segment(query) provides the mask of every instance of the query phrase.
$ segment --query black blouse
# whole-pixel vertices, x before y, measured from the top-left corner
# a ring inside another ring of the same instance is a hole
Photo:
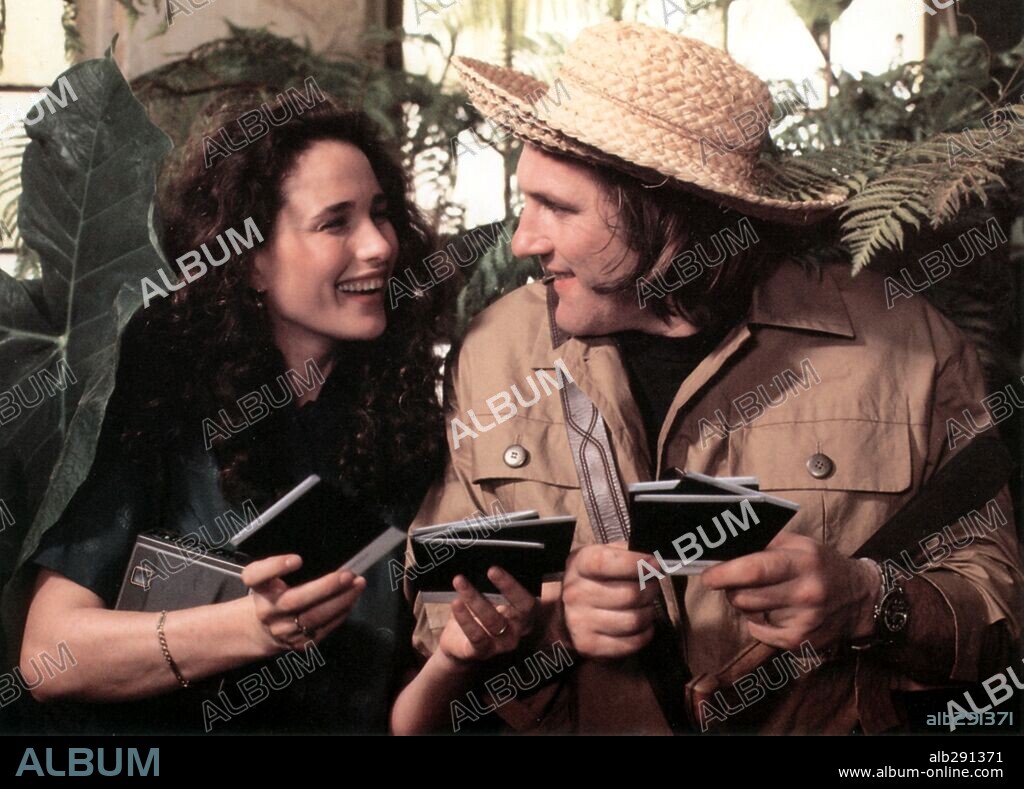
[[[64,731],[121,733],[166,731],[177,732],[247,733],[386,732],[389,705],[402,675],[416,663],[411,646],[412,619],[391,562],[384,559],[364,574],[368,585],[345,623],[313,649],[250,664],[156,698],[118,704],[51,703],[44,705],[49,724]],[[122,425],[115,411],[107,416],[92,470],[57,524],[45,534],[33,562],[58,572],[96,593],[110,608],[114,605],[137,533],[154,529],[201,537],[204,543],[223,543],[228,509],[241,518],[244,507],[228,505],[219,491],[216,460],[203,447],[204,440],[197,423],[177,444],[127,456],[119,440]],[[317,400],[298,408],[292,402],[268,417],[269,434],[291,470],[288,487],[317,472],[324,481],[241,546],[253,558],[293,552],[303,556],[303,569],[284,578],[291,585],[332,571],[389,524],[405,529],[415,513],[413,504],[371,505],[358,500],[338,481],[329,438],[347,428],[349,412],[346,370],[340,366],[328,377]],[[404,501],[417,503],[432,480],[424,479],[421,491],[405,491]],[[402,546],[391,556],[399,566],[405,561]],[[160,651],[154,624],[153,649]]]

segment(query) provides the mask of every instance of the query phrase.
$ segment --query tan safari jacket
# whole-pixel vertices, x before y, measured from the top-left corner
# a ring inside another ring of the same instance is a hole
[[[449,421],[458,417],[477,437],[460,432],[457,449],[449,429],[450,458],[444,479],[429,492],[413,526],[457,520],[500,504],[505,510],[536,509],[543,515],[572,514],[578,519],[574,547],[594,543],[568,444],[557,390],[546,396],[537,371],[553,372],[558,359],[603,414],[624,484],[657,478],[673,466],[716,475],[757,475],[763,490],[799,503],[801,509],[785,529],[820,540],[849,555],[905,502],[951,453],[946,419],[982,430],[994,426],[981,401],[986,394],[976,351],[960,332],[919,295],[886,308],[883,278],[868,271],[853,279],[843,266],[812,274],[786,263],[755,291],[747,321],[736,327],[681,385],[662,427],[654,466],[617,346],[611,338],[574,338],[552,351],[542,284],[523,286],[485,310],[471,325],[452,372]],[[981,681],[1007,665],[1009,645],[1019,643],[1022,614],[1021,564],[1007,487],[987,511],[978,513],[971,541],[963,523],[950,526],[959,545],[907,585],[917,634],[902,652],[885,657],[877,650],[831,658],[757,699],[760,732],[849,733],[858,722],[868,734],[900,725],[890,691],[933,687],[945,681]],[[498,712],[514,731],[669,732],[637,660],[588,661],[571,651],[575,664],[498,706]],[[662,580],[682,655],[693,674],[717,670],[751,642],[744,620],[728,603],[723,591],[704,591],[697,577]],[[542,623],[532,644],[520,645],[521,655],[558,640],[571,647],[558,604],[559,584],[545,584]],[[414,646],[426,656],[434,650],[449,613],[448,606],[417,601]],[[928,684],[919,684],[902,670],[904,656],[927,666]],[[829,476],[812,475],[810,459],[817,455],[832,467]],[[526,463],[505,452],[516,444],[527,450]],[[534,399],[530,377],[542,396],[528,408],[517,405]],[[777,686],[775,670],[764,681]],[[517,409],[510,417],[506,394]]]

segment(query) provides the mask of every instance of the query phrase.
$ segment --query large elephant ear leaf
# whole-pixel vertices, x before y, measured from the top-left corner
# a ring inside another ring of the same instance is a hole
[[[43,533],[56,521],[87,474],[95,456],[102,420],[114,386],[121,335],[130,317],[142,304],[141,281],[165,267],[152,227],[152,207],[158,166],[171,147],[170,139],[150,121],[110,56],[77,65],[63,74],[27,115],[26,128],[30,141],[23,158],[19,224],[23,240],[39,255],[42,279],[22,281],[0,276],[0,452],[5,456],[4,477],[25,483],[18,492],[21,512],[29,528],[21,546],[21,560],[33,553]]]

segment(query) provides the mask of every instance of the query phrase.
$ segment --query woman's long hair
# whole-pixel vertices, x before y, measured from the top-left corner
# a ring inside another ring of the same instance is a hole
[[[246,220],[251,219],[268,243],[284,200],[282,186],[301,154],[319,140],[351,143],[366,155],[387,199],[389,217],[398,237],[399,253],[393,276],[402,277],[407,268],[420,266],[436,245],[436,238],[410,198],[410,180],[370,119],[362,112],[342,108],[330,99],[294,114],[287,94],[262,107],[263,128],[249,123],[249,144],[230,151],[224,140],[247,141],[238,119],[257,110],[253,100],[226,100],[209,113],[164,175],[160,200],[163,246],[170,264],[207,244],[215,260],[222,254],[216,240],[231,228],[244,237]],[[269,384],[280,393],[286,362],[274,343],[267,314],[251,285],[251,271],[258,244],[250,250],[239,244],[239,253],[137,314],[125,348],[149,359],[134,385],[136,401],[124,435],[129,441],[195,441],[209,435],[209,419],[247,424],[237,401]],[[337,436],[324,436],[337,458],[337,475],[358,493],[380,502],[419,497],[443,458],[444,422],[436,394],[440,363],[434,348],[443,334],[440,287],[422,296],[387,306],[387,327],[380,339],[340,343],[334,376],[343,375],[347,416]],[[235,435],[216,437],[211,443],[220,471],[221,490],[229,501],[265,503],[281,493],[288,480],[280,466],[282,453],[273,439],[284,413],[278,409]],[[265,120],[292,116],[278,126]]]

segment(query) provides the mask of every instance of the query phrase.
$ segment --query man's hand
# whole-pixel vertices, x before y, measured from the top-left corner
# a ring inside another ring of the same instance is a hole
[[[873,632],[873,611],[881,585],[878,571],[872,563],[844,557],[832,548],[807,537],[780,533],[766,550],[728,561],[705,570],[699,578],[707,589],[725,589],[729,602],[746,617],[750,634],[763,643],[785,649],[794,649],[807,639],[816,647],[828,647],[843,640],[868,636]]]
[[[575,648],[582,656],[594,658],[620,658],[636,653],[652,639],[655,614],[653,604],[659,589],[658,584],[649,584],[642,591],[639,586],[637,565],[640,559],[654,560],[648,555],[628,551],[625,541],[603,545],[591,545],[573,552],[567,561],[562,590],[566,626]]]

